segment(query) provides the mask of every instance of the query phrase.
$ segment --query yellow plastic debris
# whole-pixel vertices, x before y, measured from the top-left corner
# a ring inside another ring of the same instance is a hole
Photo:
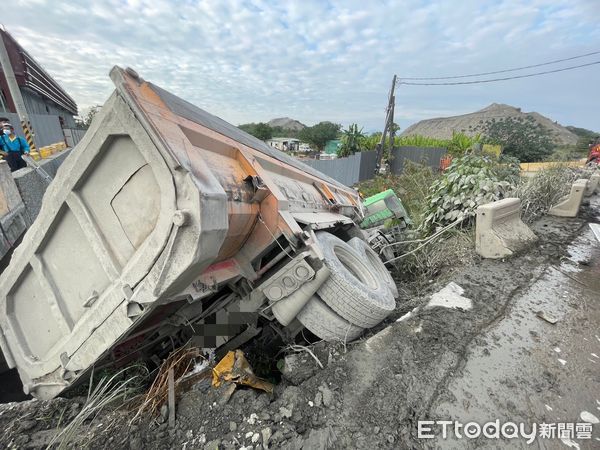
[[[245,357],[244,353],[239,349],[234,351],[229,351],[221,360],[213,370],[213,379],[212,383],[213,387],[219,387],[224,382],[230,382],[240,385],[244,385],[259,389],[269,393],[273,392],[274,386],[273,384],[259,378],[254,374],[250,365]]]

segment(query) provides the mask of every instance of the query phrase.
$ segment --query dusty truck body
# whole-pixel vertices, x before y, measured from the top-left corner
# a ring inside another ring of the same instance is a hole
[[[84,137],[65,162],[46,193],[41,211],[0,278],[0,344],[7,364],[18,369],[25,391],[39,398],[51,398],[67,388],[100,362],[123,363],[136,358],[159,359],[164,352],[191,339],[204,349],[238,345],[259,333],[263,323],[275,323],[283,332],[303,324],[325,338],[339,337],[339,326],[347,324],[346,335],[356,336],[361,330],[381,320],[392,308],[373,267],[351,267],[349,273],[366,272],[350,283],[332,276],[326,253],[341,253],[342,268],[358,264],[339,239],[347,242],[357,235],[356,222],[362,220],[362,208],[358,193],[141,78],[133,71],[115,67],[110,73],[116,88]],[[372,304],[357,308],[345,294],[338,301],[334,290],[347,284],[350,293],[366,284],[372,297],[361,299],[385,304],[370,316]],[[322,239],[337,239],[329,249]]]

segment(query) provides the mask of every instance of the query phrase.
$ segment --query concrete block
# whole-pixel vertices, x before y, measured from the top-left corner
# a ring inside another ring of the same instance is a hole
[[[558,203],[549,210],[548,214],[550,215],[562,217],[576,217],[582,202],[589,181],[585,179],[577,179],[572,185],[570,193],[560,199]]]
[[[482,257],[494,259],[507,257],[523,249],[537,240],[537,237],[521,219],[521,203],[519,198],[509,198],[479,206],[477,210],[476,223],[476,250]]]
[[[600,173],[597,172],[592,175],[588,181],[587,186],[585,192],[585,196],[590,196],[595,193],[600,183]]]

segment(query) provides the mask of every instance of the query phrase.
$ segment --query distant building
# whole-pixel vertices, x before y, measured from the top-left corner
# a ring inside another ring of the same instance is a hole
[[[297,139],[293,138],[280,137],[276,137],[265,141],[266,143],[272,147],[276,148],[279,150],[287,152],[298,152],[300,149],[300,145],[301,141]]]
[[[28,113],[30,117],[39,145],[46,145],[64,140],[62,128],[76,128],[74,116],[78,115],[78,107],[73,99],[27,52],[8,32],[0,29],[0,36],[3,40]],[[20,128],[18,125],[19,121],[14,102],[9,90],[6,78],[0,67],[0,115],[9,118],[14,124],[16,129]]]
[[[336,154],[337,156],[337,151],[338,149],[341,145],[341,141],[338,139],[334,140],[331,140],[326,142],[324,149],[324,153],[331,154]]]
[[[313,150],[308,143],[305,143],[301,142],[299,148],[299,152],[302,153],[308,153],[313,152]]]
[[[337,159],[337,154],[333,153],[322,153],[320,154],[319,155],[319,160],[332,160]]]

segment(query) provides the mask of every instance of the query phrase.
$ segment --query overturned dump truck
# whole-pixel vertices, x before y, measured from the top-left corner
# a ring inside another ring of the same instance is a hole
[[[133,70],[114,67],[110,74],[116,88],[84,137],[63,164],[46,193],[40,214],[25,236],[0,279],[0,343],[7,365],[18,369],[25,392],[44,400],[58,395],[104,360],[119,365],[139,358],[157,361],[175,347],[190,341],[205,349],[235,348],[258,334],[266,325],[284,336],[292,336],[304,327],[322,339],[350,341],[381,321],[395,308],[395,285],[387,270],[363,239],[357,224],[364,218],[358,193],[138,76]]]

